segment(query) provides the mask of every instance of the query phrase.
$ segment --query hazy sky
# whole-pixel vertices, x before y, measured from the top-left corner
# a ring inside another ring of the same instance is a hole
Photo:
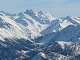
[[[0,10],[1,10],[12,13],[25,11],[27,9],[42,10],[47,10],[55,16],[68,16],[66,15],[75,16],[80,16],[80,0],[0,0]]]

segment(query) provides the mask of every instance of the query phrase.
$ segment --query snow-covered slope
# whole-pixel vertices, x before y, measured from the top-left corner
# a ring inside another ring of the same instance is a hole
[[[72,17],[68,16],[64,17],[55,17],[48,13],[43,11],[36,12],[32,10],[26,10],[25,12],[21,12],[17,14],[10,14],[3,11],[0,11],[0,59],[3,60],[37,60],[35,59],[40,60],[71,60],[69,59],[75,60],[79,58],[80,60],[79,54],[80,56],[80,42],[79,44],[80,40],[80,17]]]
[[[57,18],[53,16],[46,12],[47,13],[41,12],[43,11],[35,12],[32,10],[26,10],[25,12],[17,14],[12,15],[8,13],[2,12],[4,11],[0,11],[0,36],[3,38],[21,38],[32,39],[37,38],[41,36],[45,36],[43,35],[51,33],[53,32],[57,32],[60,31],[70,25],[74,25],[75,26],[80,24],[79,17],[68,17],[70,16],[64,17],[59,17]]]

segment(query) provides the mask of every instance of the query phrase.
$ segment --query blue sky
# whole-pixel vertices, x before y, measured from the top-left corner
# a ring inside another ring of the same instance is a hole
[[[1,10],[12,13],[16,13],[25,11],[27,9],[42,10],[44,10],[48,11],[55,16],[68,16],[66,15],[75,16],[80,16],[80,12],[79,14],[80,10],[80,0],[0,0],[0,10]]]

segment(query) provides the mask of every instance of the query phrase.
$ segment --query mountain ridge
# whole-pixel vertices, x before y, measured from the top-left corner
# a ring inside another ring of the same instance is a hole
[[[12,37],[18,36],[18,38],[23,38],[30,39],[28,38],[32,39],[36,38],[42,35],[44,35],[50,33],[59,31],[65,28],[70,25],[78,25],[80,21],[79,22],[78,16],[76,19],[72,17],[66,16],[68,17],[65,17],[57,18],[47,14],[45,14],[41,11],[35,13],[33,10],[26,10],[26,12],[17,14],[14,16],[13,16],[8,13],[6,13],[3,11],[0,12],[0,21],[3,20],[1,23],[3,25],[4,25],[5,28],[0,28],[1,31],[3,31],[4,34],[5,32],[5,36],[6,34],[9,35],[11,38],[13,34],[14,35],[16,35]],[[9,32],[7,31],[10,30],[10,26],[12,30]],[[0,32],[0,34],[1,36],[2,34]],[[7,28],[5,31],[6,26]],[[15,34],[18,33],[19,32],[19,34]],[[6,23],[5,25],[3,24]],[[7,38],[6,36],[4,37]]]

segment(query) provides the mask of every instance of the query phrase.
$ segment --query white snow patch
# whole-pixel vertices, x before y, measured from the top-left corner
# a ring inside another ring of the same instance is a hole
[[[46,54],[45,54],[42,52],[38,53],[45,59],[47,58]]]
[[[64,49],[66,44],[67,46],[68,44],[68,46],[72,44],[72,42],[67,42],[61,41],[57,41],[57,43]]]

